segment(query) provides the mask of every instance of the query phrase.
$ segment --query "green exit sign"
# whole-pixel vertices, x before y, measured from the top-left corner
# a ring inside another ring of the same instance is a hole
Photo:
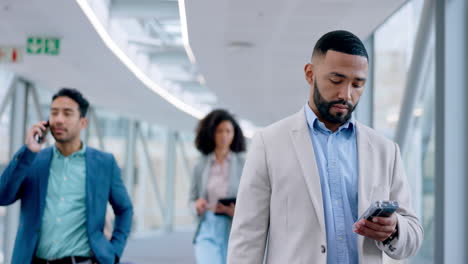
[[[58,38],[42,37],[29,37],[27,40],[27,53],[30,54],[38,54],[57,55],[59,54],[60,46],[60,39]]]

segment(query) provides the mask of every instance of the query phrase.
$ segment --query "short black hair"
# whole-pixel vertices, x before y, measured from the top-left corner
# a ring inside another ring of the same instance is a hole
[[[61,88],[57,93],[53,95],[52,100],[52,102],[59,97],[67,97],[71,99],[77,103],[79,105],[80,117],[85,117],[87,113],[89,107],[89,103],[87,99],[83,97],[83,96],[78,90],[71,88]]]
[[[239,125],[235,119],[230,113],[225,110],[220,109],[216,109],[211,112],[201,120],[198,124],[196,131],[195,146],[202,154],[207,155],[213,152],[215,148],[215,140],[214,138],[216,129],[219,124],[224,121],[230,121],[234,128],[234,135],[233,140],[230,146],[231,151],[238,153],[246,150],[246,145],[244,136],[242,131]]]
[[[316,56],[324,56],[330,50],[331,50],[348,54],[362,56],[369,60],[368,54],[364,45],[360,39],[352,33],[348,31],[342,30],[335,30],[327,33],[320,38],[317,42],[315,46],[313,51],[312,58]]]

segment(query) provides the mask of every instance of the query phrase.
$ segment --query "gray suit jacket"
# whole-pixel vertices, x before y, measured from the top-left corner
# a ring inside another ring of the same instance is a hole
[[[304,111],[299,112],[260,131],[253,139],[247,158],[240,185],[229,245],[228,264],[261,264],[266,254],[266,263],[276,264],[317,263],[326,263],[327,255],[326,233],[320,179]],[[360,263],[382,263],[383,252],[394,259],[401,259],[414,255],[422,243],[423,237],[423,230],[419,221],[411,208],[411,195],[401,159],[398,146],[364,125],[357,123],[357,142],[359,166],[358,209],[360,216],[374,200],[397,200],[401,207],[397,212],[399,233],[399,237],[386,246],[379,242],[359,236],[358,245]]]
[[[191,185],[190,190],[190,201],[194,202],[199,198],[203,198],[207,199],[207,186],[210,170],[210,161],[214,153],[202,156],[198,161],[195,166],[193,172]],[[236,197],[245,160],[242,154],[230,152],[231,160],[229,168],[229,176],[228,197]],[[204,218],[199,218],[199,223],[195,234],[195,238],[198,233],[199,227]]]

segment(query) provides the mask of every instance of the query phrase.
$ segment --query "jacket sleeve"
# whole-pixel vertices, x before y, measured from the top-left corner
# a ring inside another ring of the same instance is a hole
[[[190,192],[189,196],[190,202],[193,202],[197,200],[199,195],[201,177],[200,164],[201,166],[200,162],[198,163],[197,163],[193,169],[192,174],[190,185]]]
[[[115,216],[114,230],[112,234],[111,243],[113,246],[118,258],[120,259],[124,249],[128,237],[131,230],[132,221],[133,215],[133,208],[131,200],[129,196],[121,178],[120,170],[116,163],[114,157],[112,157],[112,175],[110,195],[109,201],[113,209]]]
[[[203,158],[201,158],[194,167],[192,172],[190,185],[189,202],[189,206],[190,210],[194,217],[199,217],[197,213],[195,201],[199,198],[201,198],[200,195],[201,190],[200,189],[201,187],[202,175],[205,163]]]
[[[9,205],[13,203],[17,200],[21,198],[21,188],[22,184],[26,178],[29,173],[31,165],[35,159],[37,153],[32,152],[24,145],[14,156],[7,167],[2,174],[0,178],[0,205],[4,206]]]
[[[253,139],[242,174],[237,198],[237,202],[230,237],[227,264],[254,264],[263,263],[269,226],[269,216],[271,191],[270,178],[267,166],[265,147],[261,133],[258,133]]]
[[[423,229],[417,217],[411,208],[411,192],[404,170],[398,145],[395,143],[395,155],[393,173],[390,194],[390,200],[395,200],[399,202],[400,207],[397,211],[398,225],[398,236],[385,246],[382,242],[376,242],[377,246],[382,250],[390,257],[394,259],[403,259],[415,255],[422,244],[423,238]]]

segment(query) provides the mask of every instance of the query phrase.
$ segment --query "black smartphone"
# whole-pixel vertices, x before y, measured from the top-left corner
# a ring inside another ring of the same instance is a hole
[[[218,204],[219,203],[225,206],[230,206],[232,202],[233,203],[236,204],[236,198],[234,197],[230,198],[223,198],[218,200]],[[215,215],[225,215],[227,214],[219,213],[215,213]]]
[[[399,205],[397,201],[390,201],[378,200],[380,201],[375,201],[363,214],[358,220],[365,219],[371,221],[373,217],[388,217],[396,211],[399,207]]]
[[[222,198],[224,199],[220,199],[219,198],[218,203],[220,203],[226,206],[230,206],[231,203],[235,203],[234,204],[236,203],[236,198]]]
[[[42,131],[43,135],[42,133],[42,136],[36,135],[36,139],[37,143],[41,144],[43,142],[44,138],[46,135],[46,131]],[[45,125],[44,125],[46,128],[46,130],[49,126],[49,121],[48,119]]]

